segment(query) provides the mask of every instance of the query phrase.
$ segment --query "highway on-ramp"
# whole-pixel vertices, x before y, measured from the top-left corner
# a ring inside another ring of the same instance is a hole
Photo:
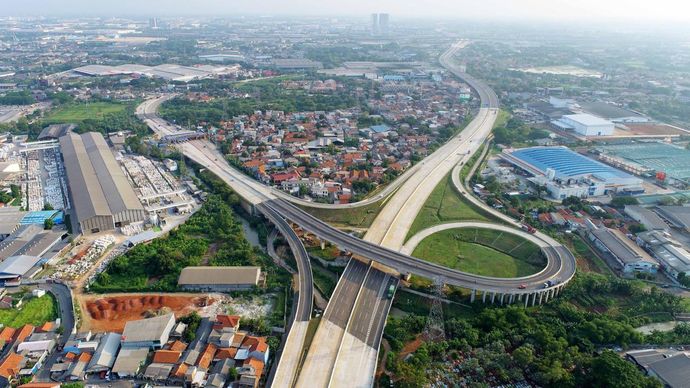
[[[186,156],[216,174],[247,202],[277,225],[289,220],[323,240],[328,241],[364,260],[353,260],[341,278],[318,329],[302,370],[297,378],[297,386],[372,386],[378,347],[390,304],[386,287],[397,287],[396,272],[415,274],[472,290],[473,299],[476,293],[491,294],[491,301],[498,295],[501,302],[511,303],[518,300],[533,304],[553,296],[575,273],[575,260],[571,253],[559,244],[542,248],[548,260],[546,266],[540,273],[517,279],[494,278],[465,273],[421,260],[399,252],[412,222],[431,191],[451,170],[468,159],[479,147],[489,134],[497,113],[498,101],[492,90],[483,83],[466,74],[458,72],[450,59],[466,42],[454,46],[441,56],[440,61],[443,66],[469,84],[482,100],[476,116],[461,133],[405,174],[387,191],[392,195],[363,240],[336,229],[301,210],[295,204],[318,207],[322,205],[302,200],[257,182],[231,166],[212,144],[204,140],[194,140],[177,145]],[[136,112],[160,136],[175,134],[180,128],[158,117],[155,110],[169,95],[143,103]],[[300,282],[311,286],[308,265],[304,262],[300,269]],[[272,382],[274,386],[291,386],[295,380],[295,373],[288,373],[290,377]],[[544,281],[558,279],[562,282],[552,287],[543,288]],[[328,205],[329,209],[356,205]],[[297,328],[293,323],[289,339]],[[284,350],[281,360],[289,358]],[[345,322],[345,313],[349,313]]]

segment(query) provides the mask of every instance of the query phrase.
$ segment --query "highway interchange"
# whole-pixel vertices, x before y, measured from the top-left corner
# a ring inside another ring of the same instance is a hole
[[[489,294],[492,303],[497,296],[501,303],[521,302],[534,304],[553,296],[575,274],[575,259],[566,248],[546,236],[539,235],[547,261],[546,267],[537,274],[516,279],[495,278],[465,273],[421,260],[400,252],[412,221],[430,193],[446,175],[468,160],[490,134],[498,109],[498,100],[494,92],[484,83],[456,69],[450,58],[468,42],[460,42],[441,55],[440,62],[444,67],[467,83],[480,97],[481,105],[475,117],[463,131],[391,184],[377,196],[356,204],[314,204],[261,184],[229,165],[212,144],[202,139],[177,144],[186,156],[215,173],[235,190],[243,199],[275,224],[288,241],[298,263],[299,277],[298,307],[272,386],[371,386],[381,337],[391,302],[386,294],[389,286],[398,287],[397,273],[412,273],[471,290],[473,300],[477,293],[482,292],[484,301]],[[352,253],[361,260],[351,260],[335,290],[301,369],[299,363],[306,334],[307,322],[311,315],[312,283],[308,257],[301,243],[285,220],[290,221],[321,239]],[[362,206],[390,196],[363,240],[334,228],[310,215],[294,204],[334,209]],[[156,115],[157,107],[170,95],[143,102],[136,112],[157,134],[163,136],[175,133],[179,128]],[[558,279],[558,284],[547,288],[542,287],[545,281]],[[466,196],[480,207],[489,208],[484,203],[470,196]]]

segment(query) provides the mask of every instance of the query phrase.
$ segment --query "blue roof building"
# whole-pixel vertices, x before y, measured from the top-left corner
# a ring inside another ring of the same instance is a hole
[[[537,184],[544,184],[553,197],[561,199],[571,195],[581,197],[605,195],[611,193],[628,194],[626,195],[643,193],[642,179],[575,152],[563,146],[556,147],[533,147],[514,150],[504,150],[501,158],[532,174]]]

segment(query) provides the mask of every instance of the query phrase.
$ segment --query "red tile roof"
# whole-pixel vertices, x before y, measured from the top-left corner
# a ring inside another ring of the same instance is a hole
[[[186,350],[187,346],[186,344],[178,340],[177,340],[170,344],[169,349],[169,350],[181,352],[185,350]]]
[[[20,343],[23,342],[34,332],[35,328],[34,326],[29,324],[25,324],[18,332],[15,337],[15,341]]]
[[[165,350],[159,350],[154,352],[154,355],[152,361],[153,363],[174,364],[178,361],[181,355],[181,351]]]
[[[223,328],[238,328],[240,321],[240,316],[234,315],[223,315],[221,314],[216,316],[216,319],[212,329],[219,330]]]
[[[218,347],[212,344],[208,344],[201,355],[199,357],[197,361],[197,367],[204,369],[208,369],[210,365],[214,358],[215,353]]]
[[[10,353],[0,364],[0,376],[8,378],[12,377],[19,373],[20,365],[24,359],[24,357],[16,353]]]
[[[217,360],[230,359],[234,359],[236,356],[238,348],[219,348],[215,355],[215,359]]]
[[[5,327],[0,333],[0,339],[5,341],[5,343],[11,342],[15,335],[16,331],[16,329],[9,327]]]

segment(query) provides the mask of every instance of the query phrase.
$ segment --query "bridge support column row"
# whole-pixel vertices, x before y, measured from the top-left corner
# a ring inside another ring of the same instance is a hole
[[[477,291],[473,289],[471,292],[470,302],[472,303],[474,302],[476,297],[476,293]]]

